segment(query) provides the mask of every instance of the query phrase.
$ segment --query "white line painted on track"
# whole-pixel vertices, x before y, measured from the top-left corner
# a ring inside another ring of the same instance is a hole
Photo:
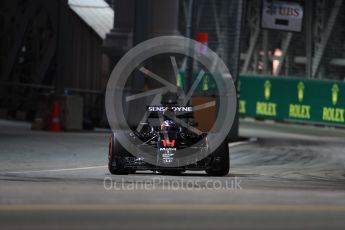
[[[241,145],[246,144],[251,142],[248,141],[242,141],[238,142],[230,143],[228,144],[229,148]]]
[[[228,144],[229,148],[245,144],[251,143],[257,140],[256,138],[251,138],[247,141],[243,141],[233,142]]]
[[[93,169],[102,168],[106,168],[107,166],[108,165],[104,165],[100,166],[90,166],[86,167],[70,168],[56,169],[38,170],[23,171],[19,171],[5,172],[7,174],[15,174],[28,173],[32,173],[49,172],[60,172],[67,171],[84,170]]]

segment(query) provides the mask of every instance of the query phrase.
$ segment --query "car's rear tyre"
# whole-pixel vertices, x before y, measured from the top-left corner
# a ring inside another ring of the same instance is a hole
[[[205,170],[208,176],[226,176],[229,172],[230,166],[229,151],[228,142],[225,140],[217,149],[217,150],[212,153],[212,162],[209,168]]]
[[[110,173],[116,175],[126,175],[130,173],[130,170],[125,168],[124,167],[123,163],[122,156],[127,153],[127,151],[118,141],[115,136],[115,134],[112,134],[109,140],[109,145],[108,164],[108,168]]]

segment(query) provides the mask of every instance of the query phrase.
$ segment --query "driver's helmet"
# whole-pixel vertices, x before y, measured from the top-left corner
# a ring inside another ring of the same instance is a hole
[[[172,131],[176,131],[177,129],[177,124],[172,120],[165,120],[161,125],[161,131],[168,131],[166,132]]]
[[[176,120],[176,115],[172,108],[168,108],[163,114],[163,118],[164,120],[161,125],[161,130],[164,131],[176,131],[177,129],[177,125],[174,120],[175,118]]]

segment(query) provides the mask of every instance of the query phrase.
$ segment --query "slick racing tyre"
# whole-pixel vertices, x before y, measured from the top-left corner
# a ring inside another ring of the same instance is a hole
[[[225,176],[228,174],[230,167],[229,151],[228,142],[225,140],[217,149],[216,151],[212,153],[212,159],[211,163],[210,168],[209,168],[205,170],[208,176]]]
[[[109,171],[111,174],[120,175],[126,175],[132,172],[128,169],[124,168],[124,163],[125,159],[124,157],[127,153],[126,149],[122,147],[120,143],[118,141],[115,136],[115,134],[112,134],[109,140],[109,146],[108,163],[108,167]]]

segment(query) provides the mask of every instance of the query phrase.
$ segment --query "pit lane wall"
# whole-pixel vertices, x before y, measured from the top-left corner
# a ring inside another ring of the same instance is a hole
[[[345,83],[339,81],[317,80],[311,80],[289,77],[280,77],[249,75],[241,75],[237,86],[240,97],[239,104],[239,112],[241,117],[249,117],[278,120],[288,120],[338,126],[345,126]]]

